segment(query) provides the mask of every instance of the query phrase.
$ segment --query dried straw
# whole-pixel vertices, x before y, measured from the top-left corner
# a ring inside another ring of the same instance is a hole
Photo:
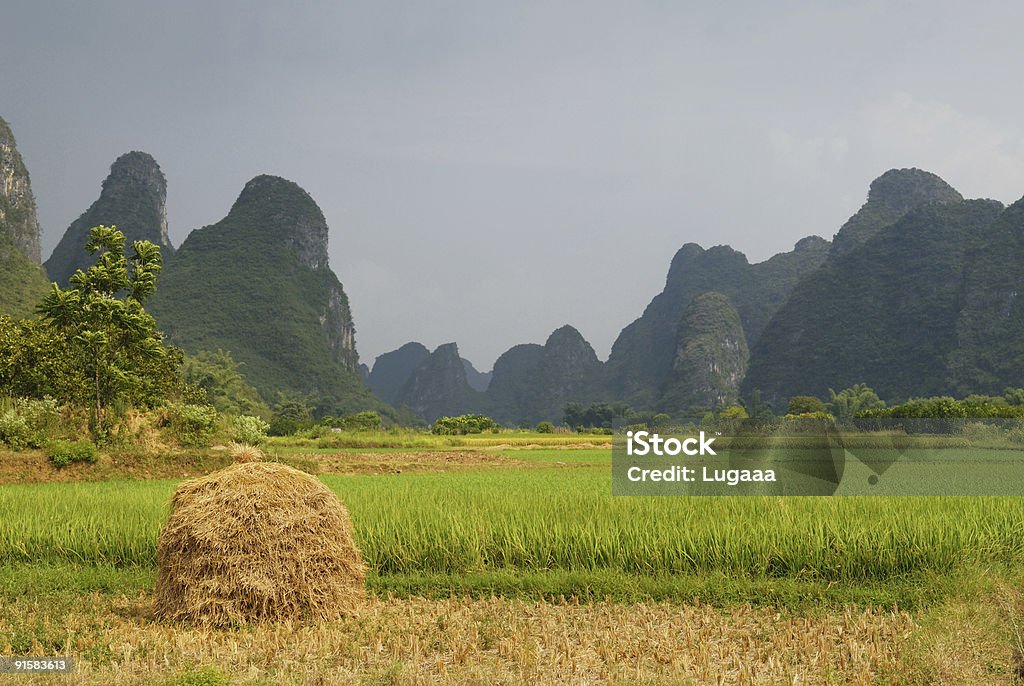
[[[181,484],[173,497],[171,515],[160,536],[157,553],[156,614],[163,619],[218,626],[288,619],[324,621],[351,614],[364,595],[365,567],[355,543],[348,513],[332,492],[314,477],[280,463],[252,462],[238,464]]]

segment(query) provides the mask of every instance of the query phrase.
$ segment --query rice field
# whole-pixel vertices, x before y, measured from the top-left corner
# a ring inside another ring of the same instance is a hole
[[[73,654],[78,662],[72,677],[20,677],[19,684],[519,684],[879,684],[1009,683],[1022,669],[1024,598],[1020,592],[1024,557],[1024,509],[1016,498],[860,497],[657,497],[612,497],[608,450],[560,448],[471,453],[452,471],[410,471],[405,461],[425,459],[418,453],[395,454],[397,468],[381,473],[328,473],[318,476],[348,506],[367,566],[369,596],[356,617],[313,627],[290,622],[222,630],[166,625],[152,615],[156,541],[178,480],[148,480],[16,484],[0,485],[0,654]],[[351,462],[389,463],[390,453],[360,453]],[[347,457],[333,452],[326,457],[303,456],[325,467]],[[451,455],[438,453],[428,467],[451,466]]]
[[[944,573],[964,564],[1012,564],[1024,561],[1024,508],[1016,498],[727,498],[613,498],[607,467],[578,467],[352,476],[327,474],[320,477],[349,507],[366,563],[375,575],[566,571],[593,573],[607,571],[631,575],[722,574],[751,578],[795,578],[831,581],[873,581],[927,572]],[[87,483],[5,485],[0,490],[0,564],[63,563],[153,567],[156,543],[176,481],[108,481]]]

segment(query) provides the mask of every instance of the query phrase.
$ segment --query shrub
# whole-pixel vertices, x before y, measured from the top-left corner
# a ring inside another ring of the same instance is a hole
[[[205,667],[200,669],[187,671],[180,674],[171,682],[171,686],[226,686],[231,683],[227,674],[213,667]]]
[[[60,407],[54,398],[47,396],[42,399],[19,399],[16,403],[16,412],[26,420],[30,430],[30,447],[43,447],[48,440],[54,438],[59,428],[60,414]]]
[[[365,411],[338,418],[325,418],[323,422],[327,426],[348,431],[379,431],[382,427],[382,420],[378,413],[373,411]]]
[[[242,415],[234,419],[234,437],[235,441],[253,446],[259,446],[266,440],[267,432],[270,428],[270,424],[259,417],[246,415]]]
[[[791,398],[786,415],[787,417],[791,416],[814,415],[818,413],[824,413],[828,410],[825,405],[819,398],[812,396],[795,396]]]
[[[733,420],[739,420],[748,419],[748,414],[745,408],[739,405],[730,405],[722,410],[719,415],[720,419]]]
[[[547,434],[554,433],[554,426],[551,422],[547,421],[543,421],[537,424],[536,430],[538,433],[542,433]]]
[[[31,440],[31,430],[27,421],[13,410],[9,410],[0,415],[0,441],[13,450],[22,450],[28,447]]]
[[[434,422],[431,432],[435,435],[462,435],[474,433],[480,433],[491,430],[497,430],[500,426],[487,416],[478,414],[468,414],[455,417],[442,417]]]
[[[78,441],[55,441],[49,445],[47,452],[52,463],[59,468],[78,462],[92,463],[96,461],[98,453],[96,446],[88,440]]]
[[[299,420],[289,417],[275,415],[271,420],[268,430],[268,435],[273,436],[291,436],[295,434],[303,427]]]
[[[172,433],[183,445],[193,447],[203,447],[208,445],[212,437],[217,416],[216,410],[212,406],[202,405],[180,404],[176,403],[169,407],[170,415],[170,425]]]

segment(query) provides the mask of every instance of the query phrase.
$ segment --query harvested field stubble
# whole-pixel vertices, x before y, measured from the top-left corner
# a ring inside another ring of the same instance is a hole
[[[245,462],[182,484],[175,493],[170,517],[161,534],[157,550],[156,612],[161,618],[211,625],[228,625],[263,620],[299,619],[330,620],[351,613],[364,595],[365,568],[355,542],[348,514],[335,495],[314,477],[279,463]]]
[[[313,626],[287,622],[227,630],[185,626],[172,629],[150,619],[148,598],[90,598],[57,621],[73,633],[69,649],[80,658],[75,674],[63,684],[165,684],[178,673],[207,668],[229,675],[231,684],[325,684],[464,685],[659,684],[737,684],[760,686],[787,684],[902,685],[921,682],[912,641],[918,625],[910,615],[900,612],[845,609],[830,613],[798,614],[740,606],[726,612],[706,606],[598,603],[578,605],[503,600],[368,600],[359,617]],[[9,621],[24,625],[35,610],[27,604],[0,618],[0,647]],[[954,683],[996,683],[984,679],[993,663],[964,664],[964,677],[980,678]]]

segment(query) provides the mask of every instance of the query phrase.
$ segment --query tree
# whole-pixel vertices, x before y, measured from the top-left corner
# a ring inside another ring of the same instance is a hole
[[[1024,405],[1024,388],[1017,388],[1007,387],[1004,392],[1004,397],[1009,404],[1016,406]]]
[[[791,398],[787,412],[787,416],[791,415],[796,416],[809,414],[826,413],[826,406],[819,398],[812,396],[795,396]]]
[[[148,241],[134,241],[130,256],[125,254],[126,236],[114,226],[100,226],[91,229],[85,248],[90,255],[96,255],[96,263],[86,271],[78,270],[70,279],[70,286],[64,290],[54,283],[37,310],[66,342],[71,356],[81,367],[89,381],[90,426],[95,435],[103,431],[107,409],[116,402],[147,405],[157,402],[175,385],[180,353],[169,355],[153,317],[143,309],[143,301],[153,294],[162,263],[159,247]]]
[[[262,399],[257,390],[248,383],[241,371],[242,363],[236,362],[228,351],[219,350],[213,351],[200,351],[194,356],[186,356],[182,368],[182,376],[185,382],[204,390],[209,401],[220,413],[239,415],[253,415],[267,417],[271,416],[271,410]]]
[[[830,387],[829,391],[830,397],[829,410],[838,420],[843,421],[852,419],[861,411],[883,408],[885,404],[879,397],[875,391],[862,382],[837,393]]]
[[[739,405],[732,405],[725,408],[720,412],[719,416],[721,419],[734,420],[748,419],[748,414],[745,408]]]
[[[74,402],[89,395],[89,385],[80,364],[69,354],[66,339],[41,319],[17,320],[0,315],[0,395],[40,399],[48,395],[63,403]]]
[[[629,419],[637,415],[626,403],[594,403],[586,407],[579,403],[571,402],[564,407],[563,423],[572,428],[578,430],[582,428],[611,428],[615,419]]]

